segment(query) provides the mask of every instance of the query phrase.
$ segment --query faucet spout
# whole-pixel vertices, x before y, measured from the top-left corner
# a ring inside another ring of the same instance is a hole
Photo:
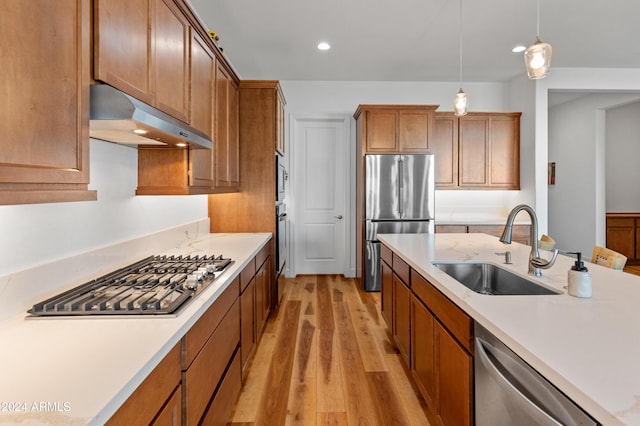
[[[531,206],[524,204],[520,204],[513,208],[509,214],[500,240],[502,243],[511,244],[512,240],[512,230],[515,219],[518,213],[524,210],[530,216],[531,224],[530,232],[531,250],[529,257],[528,269],[528,273],[535,276],[541,276],[541,269],[548,269],[553,265],[557,257],[558,251],[559,250],[555,249],[551,260],[547,260],[540,257],[538,245],[538,223],[536,214]]]

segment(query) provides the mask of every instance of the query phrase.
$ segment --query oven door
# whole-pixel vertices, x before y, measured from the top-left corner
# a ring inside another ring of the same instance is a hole
[[[276,269],[277,267],[276,275],[282,274],[286,260],[286,238],[287,218],[286,207],[284,203],[279,203],[276,207]]]

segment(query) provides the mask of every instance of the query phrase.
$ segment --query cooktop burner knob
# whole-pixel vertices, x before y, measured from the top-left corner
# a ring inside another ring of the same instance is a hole
[[[186,280],[183,285],[184,288],[190,290],[196,290],[198,286],[198,279],[197,275],[193,274],[187,276]]]
[[[206,265],[206,269],[209,274],[214,274],[215,270],[215,265],[212,263]]]
[[[198,273],[201,277],[205,277],[208,273],[208,269],[205,267],[199,267],[197,271],[198,271]]]

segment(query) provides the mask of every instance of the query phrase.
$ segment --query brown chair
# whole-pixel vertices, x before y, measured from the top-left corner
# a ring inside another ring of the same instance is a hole
[[[622,270],[627,262],[627,257],[619,253],[607,248],[598,246],[594,246],[591,262],[597,264],[618,270]]]

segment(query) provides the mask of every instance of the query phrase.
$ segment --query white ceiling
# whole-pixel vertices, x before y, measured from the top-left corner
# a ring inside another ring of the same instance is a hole
[[[218,32],[221,46],[242,79],[378,81],[459,81],[459,0],[188,0],[207,28]],[[553,46],[553,67],[605,67],[640,68],[640,0],[540,0],[540,38]],[[522,54],[513,54],[510,49],[517,44],[531,45],[536,35],[536,0],[462,0],[463,14],[463,81],[504,81],[524,72]],[[321,41],[328,41],[333,47],[328,51],[318,51],[315,46]]]

